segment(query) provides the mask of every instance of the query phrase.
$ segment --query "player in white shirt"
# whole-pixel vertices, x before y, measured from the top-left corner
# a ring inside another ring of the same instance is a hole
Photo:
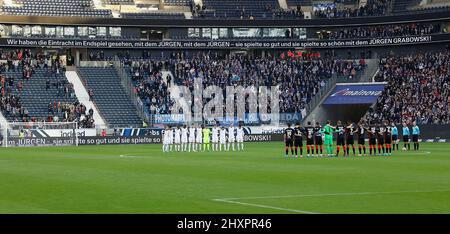
[[[219,129],[220,131],[219,125],[218,127],[217,125],[213,127],[212,132],[212,147],[213,145],[212,150],[214,151],[218,151],[219,135]]]
[[[174,139],[175,147],[175,151],[180,152],[181,146],[181,130],[179,126],[175,128],[174,133],[175,138]]]
[[[181,151],[185,152],[187,151],[188,137],[188,129],[186,125],[185,124],[181,130]]]
[[[174,138],[173,134],[174,134],[172,127],[169,126],[168,133],[168,139],[169,151],[167,152],[172,152],[173,148],[172,149],[173,145],[173,142]]]
[[[233,125],[230,125],[229,129],[228,127],[228,142],[227,151],[230,151],[230,145],[233,152],[234,150],[235,152],[235,143],[236,139],[235,134],[235,127]]]
[[[245,134],[241,124],[239,124],[239,126],[236,130],[237,149],[238,151],[241,150],[243,151],[244,149],[244,136]]]
[[[191,152],[191,148],[193,152],[197,151],[195,149],[195,127],[191,125],[189,128],[189,137],[188,139],[189,143],[188,148],[188,152]]]
[[[222,145],[225,152],[227,150],[226,143],[227,142],[226,137],[226,129],[223,127],[222,126],[219,132],[219,140],[220,142],[219,147],[219,151],[222,151]]]
[[[169,130],[168,126],[165,126],[163,137],[163,144],[162,149],[163,153],[168,152],[169,148],[169,133],[168,129]]]
[[[199,151],[202,149],[202,128],[199,124],[198,127],[196,129],[196,144],[195,149]]]

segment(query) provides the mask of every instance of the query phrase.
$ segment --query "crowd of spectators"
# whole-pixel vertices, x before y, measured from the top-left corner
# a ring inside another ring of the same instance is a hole
[[[35,126],[42,126],[38,123],[55,123],[74,122],[78,122],[78,128],[94,128],[95,126],[93,116],[94,112],[92,108],[88,110],[86,108],[84,105],[78,102],[70,103],[53,102],[48,104],[47,118],[41,118],[30,116],[28,112],[24,107],[20,105],[20,99],[13,95],[13,100],[10,100],[10,102],[6,101],[6,107],[9,103],[12,106],[21,106],[15,110],[8,111],[8,106],[5,110],[3,108],[5,101],[4,102],[5,97],[2,97],[1,102],[2,111],[8,116],[14,117],[12,122],[24,122],[32,124],[38,124]],[[46,128],[58,128],[58,126],[49,126]],[[62,114],[62,119],[59,118],[60,114]]]
[[[63,103],[59,102],[54,104],[49,103],[49,112],[51,111],[54,117],[47,120],[51,122],[78,122],[78,128],[94,128],[95,126],[93,117],[94,113],[93,109],[91,107],[88,111],[86,106],[78,102],[70,103]],[[54,115],[55,111],[59,113],[63,113],[63,117],[62,121],[58,121],[60,120],[54,118],[59,118],[58,115]]]
[[[367,4],[358,8],[346,7],[339,8],[335,7],[333,8],[329,7],[325,9],[319,9],[314,11],[314,15],[319,18],[346,18],[355,17],[376,16],[380,16],[388,14],[390,0],[369,0]]]
[[[334,59],[327,55],[323,57],[288,57],[282,58],[280,53],[261,57],[246,55],[221,55],[209,52],[200,52],[187,56],[183,53],[174,54],[165,59],[122,60],[128,68],[129,75],[135,86],[135,92],[141,99],[149,114],[172,114],[174,102],[170,97],[170,87],[172,76],[163,77],[162,70],[170,70],[174,77],[173,83],[187,87],[193,92],[195,79],[202,78],[204,88],[213,85],[218,86],[225,90],[227,86],[235,86],[240,85],[245,88],[251,86],[274,86],[279,85],[280,95],[280,112],[285,113],[302,113],[306,108],[307,104],[321,89],[333,75],[351,79],[356,78],[357,74],[363,72],[366,66],[365,59]],[[204,99],[204,104],[210,100]]]
[[[2,95],[0,101],[0,107],[1,111],[5,114],[6,117],[10,117],[18,121],[21,120],[26,122],[29,118],[29,114],[28,110],[24,107],[22,105],[20,99],[21,98],[16,95],[9,92],[4,92],[5,88],[3,84],[1,88],[2,90]]]
[[[177,83],[189,87],[192,91],[194,88],[194,79],[203,78],[203,86],[215,85],[221,87],[224,91],[227,86],[233,86],[240,85],[244,87],[274,86],[279,85],[280,89],[280,111],[283,113],[301,113],[306,108],[306,104],[313,98],[333,75],[357,75],[352,72],[359,72],[365,68],[365,62],[360,63],[354,61],[340,60],[329,58],[293,58],[281,59],[274,55],[270,55],[265,57],[257,57],[246,55],[227,55],[223,58],[214,57],[207,54],[201,54],[192,58],[179,60],[171,60],[171,70],[175,77]]]
[[[408,56],[391,56],[381,59],[380,70],[375,81],[383,81],[388,83],[383,93],[379,98],[375,106],[365,115],[365,120],[372,122],[379,122],[385,120],[395,121],[396,123],[417,121],[420,124],[446,124],[450,123],[450,85],[450,51],[422,53]]]
[[[325,33],[319,33],[318,35],[319,39],[340,39],[363,38],[374,38],[387,37],[410,36],[425,35],[432,34],[440,32],[440,27],[431,23],[427,23],[423,24],[419,23],[411,23],[409,24],[385,25],[372,26],[368,26],[349,28],[343,28],[333,31],[329,34]]]
[[[98,50],[100,51],[91,51],[89,54],[89,60],[92,61],[103,61],[105,59],[104,52],[103,50]]]
[[[260,19],[304,19],[304,13],[300,5],[292,9],[283,9],[277,6],[274,6],[270,4],[266,4],[261,12],[253,12],[246,9],[242,6],[237,6],[234,12],[229,14],[229,15],[225,12],[217,14],[215,9],[209,9],[205,6],[195,5],[191,7],[193,15],[196,17],[205,18],[203,17],[224,18],[230,18],[249,19],[251,20],[259,18]]]
[[[170,108],[173,104],[173,102],[170,98],[169,88],[171,83],[171,76],[163,77],[162,75],[162,71],[165,66],[165,62],[156,60],[148,60],[146,61],[130,61],[128,65],[130,65],[130,74],[135,86],[135,92],[140,97],[150,114],[166,114],[170,112]]]
[[[23,91],[27,89],[25,84],[32,78],[38,70],[44,70],[44,76],[38,76],[45,79],[45,87],[41,87],[47,91],[53,89],[57,89],[56,97],[75,97],[74,86],[65,79],[60,78],[64,76],[65,68],[58,55],[53,55],[42,52],[35,52],[28,49],[17,49],[8,51],[0,50],[0,59],[4,61],[0,66],[0,107],[2,112],[14,122],[70,122],[77,121],[80,127],[93,127],[94,122],[92,117],[94,113],[86,113],[86,109],[82,104],[76,103],[69,104],[58,102],[49,103],[46,117],[36,116],[29,112],[27,108],[22,105],[21,98]],[[18,72],[22,73],[22,77],[18,77],[13,74]],[[63,118],[61,119],[58,114],[62,114]]]
[[[263,18],[267,18],[271,17],[273,19],[304,19],[304,13],[301,7],[302,6],[297,6],[296,8],[288,9],[277,8],[273,9],[272,6],[267,6],[266,8],[266,12],[269,14],[263,14]]]

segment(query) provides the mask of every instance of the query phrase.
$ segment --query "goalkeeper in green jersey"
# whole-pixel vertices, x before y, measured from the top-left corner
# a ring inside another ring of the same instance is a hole
[[[202,127],[203,143],[203,151],[210,151],[210,140],[211,130],[203,125]]]
[[[323,130],[325,137],[325,142],[324,142],[326,149],[327,153],[329,157],[333,156],[333,133],[335,129],[335,128],[331,126],[331,121],[328,120],[327,123],[323,129]]]

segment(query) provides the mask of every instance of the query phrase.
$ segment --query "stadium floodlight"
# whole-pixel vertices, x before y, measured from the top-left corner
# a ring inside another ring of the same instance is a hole
[[[1,126],[2,144],[3,147],[20,147],[43,146],[78,146],[78,135],[76,131],[78,124],[77,122],[69,122],[51,123],[41,122],[35,123],[31,122],[8,123]]]

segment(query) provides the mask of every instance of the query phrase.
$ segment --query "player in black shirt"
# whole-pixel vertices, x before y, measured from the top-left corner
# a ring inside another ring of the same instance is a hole
[[[295,132],[294,133],[295,141],[294,139],[295,154],[297,158],[298,156],[298,148],[300,148],[300,158],[304,157],[303,156],[303,140],[302,135],[303,129],[301,126],[300,122],[298,122],[297,121],[296,126],[294,129]]]
[[[375,156],[376,154],[376,143],[377,131],[377,127],[375,126],[370,126],[368,130],[369,138],[369,148],[370,156],[372,156],[372,150]]]
[[[310,154],[313,158],[314,156],[314,128],[311,123],[312,122],[307,122],[307,126],[304,129],[304,134],[306,137],[307,156],[308,157],[310,157]]]
[[[337,133],[337,152],[336,156],[338,157],[339,156],[340,148],[343,147],[344,155],[345,156],[346,147],[345,146],[345,126],[343,125],[342,124],[340,120],[338,121],[337,122],[337,127],[336,125],[335,130]]]
[[[358,125],[357,131],[358,135],[358,139],[359,155],[360,156],[362,155],[362,151],[363,149],[363,154],[366,155],[365,138],[365,134],[367,130],[364,126],[362,122],[359,122]]]
[[[322,157],[323,153],[323,131],[322,127],[319,122],[316,122],[316,125],[314,129],[315,139],[316,155],[319,156],[319,149],[320,151],[320,157]]]
[[[291,155],[294,156],[294,152],[293,145],[295,130],[292,128],[290,123],[288,123],[287,126],[289,126],[285,129],[284,133],[285,149],[285,156],[287,159],[289,151],[289,150],[291,151]]]
[[[392,128],[387,120],[386,122],[385,120],[385,131],[384,135],[385,141],[386,151],[386,155],[390,156],[392,152],[391,146],[392,142]]]
[[[378,147],[378,155],[384,155],[385,153],[385,148],[384,144],[385,144],[384,134],[386,130],[384,125],[383,124],[379,124],[381,125],[378,125],[377,137]]]
[[[346,145],[347,149],[346,153],[348,157],[349,156],[350,146],[352,147],[353,155],[354,157],[355,155],[354,139],[354,135],[357,131],[357,129],[351,121],[350,122],[349,120],[348,125],[346,128]]]

